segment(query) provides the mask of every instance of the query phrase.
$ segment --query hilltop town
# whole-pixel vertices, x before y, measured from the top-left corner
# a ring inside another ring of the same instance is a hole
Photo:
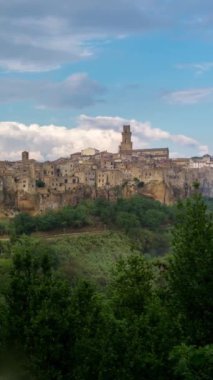
[[[169,204],[190,194],[195,180],[199,180],[203,194],[209,197],[213,197],[213,157],[206,155],[202,157],[170,159],[168,148],[150,149],[133,149],[130,125],[124,125],[121,135],[121,142],[117,154],[92,148],[88,148],[76,153],[72,154],[67,158],[60,158],[56,161],[38,162],[30,157],[29,152],[23,150],[21,160],[13,162],[7,161],[0,161],[0,214],[11,215],[15,212],[21,210],[37,213],[43,212],[47,209],[54,209],[69,204],[75,204],[84,198],[94,198],[102,196],[112,200],[121,196],[127,197],[137,193],[146,195],[165,203]]]

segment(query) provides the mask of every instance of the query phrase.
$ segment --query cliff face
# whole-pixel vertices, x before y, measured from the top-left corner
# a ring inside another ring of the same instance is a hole
[[[170,204],[175,203],[177,200],[182,199],[192,194],[193,186],[194,182],[199,182],[201,191],[204,196],[208,197],[213,198],[213,169],[209,168],[195,169],[188,169],[172,168],[167,170],[162,170],[160,174],[158,179],[153,179],[150,176],[150,180],[146,181],[144,185],[140,191],[141,194],[149,196],[163,203]]]
[[[96,188],[95,186],[81,185],[72,190],[59,193],[45,189],[38,189],[32,193],[22,190],[16,191],[11,188],[8,190],[2,187],[0,194],[0,214],[13,215],[15,210],[25,211],[34,214],[41,213],[48,209],[56,209],[68,205],[73,205],[84,199],[94,199],[98,197],[104,197],[113,201],[119,197],[130,197],[135,194],[139,194],[147,196],[166,204],[171,204],[190,195],[193,189],[193,183],[198,180],[201,191],[204,196],[213,198],[213,168],[191,169],[176,168],[175,167],[164,169],[150,169],[145,171],[141,169],[141,171],[138,175],[139,179],[133,177],[119,186],[107,188]]]

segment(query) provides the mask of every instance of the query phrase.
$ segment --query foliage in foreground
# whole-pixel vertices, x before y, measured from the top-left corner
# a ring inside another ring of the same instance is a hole
[[[188,342],[191,344],[201,345],[211,343],[213,332],[212,314],[213,308],[213,297],[211,296],[213,288],[213,224],[212,215],[207,213],[206,207],[200,194],[195,192],[193,199],[188,199],[185,204],[179,206],[176,226],[173,236],[173,257],[169,273],[170,279],[170,289],[173,300],[175,313],[179,313],[185,336],[188,336]]]
[[[110,282],[101,293],[95,285],[86,281],[68,282],[58,266],[60,254],[46,244],[24,236],[13,244],[10,253],[13,262],[7,287],[1,294],[0,311],[0,345],[5,366],[4,376],[15,375],[16,380],[32,379],[41,380],[85,380],[89,379],[108,380],[212,380],[213,368],[212,322],[213,290],[212,262],[213,258],[213,228],[212,215],[208,213],[200,195],[196,192],[194,196],[181,206],[173,236],[173,255],[171,261],[161,261],[158,266],[143,256],[135,253],[119,260],[114,268]]]

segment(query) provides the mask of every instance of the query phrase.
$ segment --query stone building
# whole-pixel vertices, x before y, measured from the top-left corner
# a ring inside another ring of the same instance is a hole
[[[125,125],[123,126],[122,139],[119,149],[120,154],[131,154],[132,152],[132,145],[131,136],[132,134],[130,130],[130,125]]]
[[[149,160],[150,161],[152,160],[165,161],[169,160],[169,149],[167,148],[163,148],[141,149],[133,149],[133,144],[131,140],[131,138],[132,134],[130,129],[130,125],[124,125],[123,127],[122,136],[122,140],[119,149],[120,156],[124,159],[130,160],[129,161],[133,159],[133,157],[137,159],[141,159],[141,158],[145,161]]]
[[[212,157],[209,155],[205,155],[202,157],[192,157],[189,162],[189,167],[199,169],[205,167],[209,168],[213,168],[213,157]]]
[[[190,159],[169,159],[169,148],[133,149],[131,125],[124,125],[121,135],[121,142],[117,154],[92,148],[86,148],[65,158],[60,158],[54,161],[38,162],[29,158],[29,152],[23,151],[20,160],[15,162],[5,161],[0,161],[0,209],[5,206],[5,198],[9,204],[11,198],[16,200],[10,206],[37,212],[41,212],[49,208],[56,208],[66,204],[75,203],[84,196],[85,191],[89,194],[110,194],[110,190],[120,189],[119,195],[122,191],[129,182],[129,189],[124,195],[137,191],[137,184],[141,182],[141,188],[144,194],[151,196],[163,202],[170,202],[173,196],[168,188],[172,182],[176,188],[178,180],[186,188],[185,180],[191,171],[190,178],[196,179],[199,168],[199,178],[202,178],[202,171],[208,168],[208,174],[211,178],[213,163],[213,158],[207,155]],[[211,182],[205,179],[205,195],[211,188]],[[186,194],[185,190],[179,190],[179,194]]]

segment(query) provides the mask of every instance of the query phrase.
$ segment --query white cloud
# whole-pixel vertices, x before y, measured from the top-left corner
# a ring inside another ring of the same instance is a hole
[[[127,119],[119,117],[110,117],[102,116],[92,117],[85,115],[81,115],[79,118],[79,123],[82,128],[88,130],[93,129],[94,127],[105,130],[112,129],[120,132],[122,124],[131,124],[131,128],[133,132],[133,138],[136,144],[141,144],[145,138],[145,145],[149,142],[154,141],[167,140],[184,146],[198,146],[198,142],[194,139],[190,137],[183,135],[173,135],[168,132],[158,128],[153,128],[149,122],[141,122],[134,119]]]
[[[163,98],[171,104],[196,104],[203,101],[213,101],[213,87],[209,87],[205,88],[199,88],[170,92],[163,96]]]
[[[193,70],[196,74],[197,75],[201,75],[213,69],[213,62],[201,62],[199,63],[192,63],[180,64],[176,65],[176,68],[181,70],[188,69]]]
[[[208,147],[202,145],[197,141],[187,136],[181,135],[173,135],[158,128],[153,128],[150,123],[134,120],[129,120],[119,117],[107,117],[103,116],[93,117],[82,115],[77,119],[77,125],[73,128],[68,128],[63,126],[51,125],[41,125],[35,124],[27,125],[15,122],[0,122],[0,160],[8,159],[11,160],[20,159],[21,155],[21,151],[26,150],[30,151],[30,157],[39,160],[52,160],[61,157],[66,157],[73,153],[89,146],[95,147],[101,150],[106,150],[116,152],[121,140],[122,124],[130,123],[133,134],[134,148],[140,148],[151,147],[154,142],[159,142],[159,146],[167,146],[169,143],[176,144],[177,148],[181,146],[192,147],[197,154],[208,152]]]

